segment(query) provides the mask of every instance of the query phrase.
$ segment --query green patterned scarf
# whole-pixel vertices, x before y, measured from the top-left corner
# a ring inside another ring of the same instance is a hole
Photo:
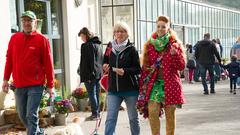
[[[153,44],[155,49],[158,51],[158,52],[163,50],[168,43],[170,38],[170,34],[168,31],[164,36],[160,37],[157,37],[157,35],[155,40],[153,37],[153,35],[150,39],[151,44]]]

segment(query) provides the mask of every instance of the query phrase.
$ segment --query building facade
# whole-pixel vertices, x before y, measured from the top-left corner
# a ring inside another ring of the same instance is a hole
[[[149,38],[151,34],[156,28],[155,23],[157,16],[162,15],[168,15],[171,19],[171,26],[176,32],[184,44],[189,43],[194,44],[203,38],[204,33],[210,33],[212,39],[215,38],[219,38],[223,46],[223,58],[229,58],[230,54],[230,49],[234,42],[236,42],[236,38],[240,35],[240,23],[238,23],[240,20],[240,11],[227,9],[222,7],[226,5],[220,5],[221,3],[216,4],[214,3],[209,3],[208,0],[196,0],[192,1],[186,0],[138,0],[138,17],[137,15],[138,31],[137,39],[138,41],[140,50],[142,50],[143,43]],[[213,0],[209,0],[210,2]]]
[[[206,4],[207,0],[197,0],[193,1],[181,0],[7,0],[9,1],[2,0],[0,3],[0,36],[0,72],[0,78],[3,78],[3,73],[8,42],[12,34],[13,34],[17,31],[21,31],[20,18],[21,13],[26,10],[31,10],[35,12],[38,18],[42,20],[41,32],[48,38],[51,44],[51,48],[54,62],[55,77],[56,79],[55,88],[60,95],[67,95],[79,85],[80,79],[76,72],[80,61],[80,48],[82,42],[77,35],[79,31],[82,27],[87,27],[91,29],[95,35],[99,36],[103,42],[103,48],[105,48],[108,42],[112,40],[113,38],[112,26],[119,21],[125,21],[130,27],[132,32],[130,39],[135,45],[140,53],[143,47],[144,42],[149,38],[151,34],[156,28],[155,23],[157,16],[162,15],[166,15],[170,17],[172,22],[171,26],[177,33],[184,44],[189,43],[194,44],[203,38],[203,34],[207,32],[211,33],[211,38],[220,38],[224,49],[223,57],[229,58],[230,48],[240,34],[240,11],[234,9],[224,8],[220,4],[216,5],[212,4]],[[2,79],[0,82],[2,85]]]

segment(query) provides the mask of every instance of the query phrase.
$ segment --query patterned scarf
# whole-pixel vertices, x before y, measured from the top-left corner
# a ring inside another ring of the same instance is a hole
[[[153,44],[155,49],[159,52],[163,50],[165,48],[169,41],[170,37],[170,33],[168,31],[164,36],[160,37],[157,36],[157,34],[153,34],[150,39],[150,43]]]
[[[116,40],[114,40],[110,43],[112,43],[112,47],[115,51],[120,52],[125,49],[128,42],[128,39],[126,39],[126,40],[120,43],[117,43]]]

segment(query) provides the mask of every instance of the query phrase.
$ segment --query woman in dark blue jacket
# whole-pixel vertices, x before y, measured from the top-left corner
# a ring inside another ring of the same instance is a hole
[[[113,135],[115,131],[119,109],[120,106],[123,100],[125,101],[127,108],[131,132],[132,135],[139,135],[140,133],[138,114],[135,106],[137,101],[139,88],[138,83],[138,76],[140,72],[140,65],[138,53],[135,48],[130,42],[128,38],[130,33],[129,26],[125,23],[121,22],[114,26],[114,41],[110,42],[106,50],[104,57],[104,61],[103,70],[108,73],[109,77],[108,83],[107,108],[107,116],[105,130],[105,135]]]

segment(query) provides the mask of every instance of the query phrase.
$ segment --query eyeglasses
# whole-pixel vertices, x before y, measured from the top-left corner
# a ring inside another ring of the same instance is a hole
[[[24,23],[32,23],[34,21],[31,19],[22,19],[21,22]]]
[[[127,31],[122,30],[118,30],[113,33],[125,33]]]

